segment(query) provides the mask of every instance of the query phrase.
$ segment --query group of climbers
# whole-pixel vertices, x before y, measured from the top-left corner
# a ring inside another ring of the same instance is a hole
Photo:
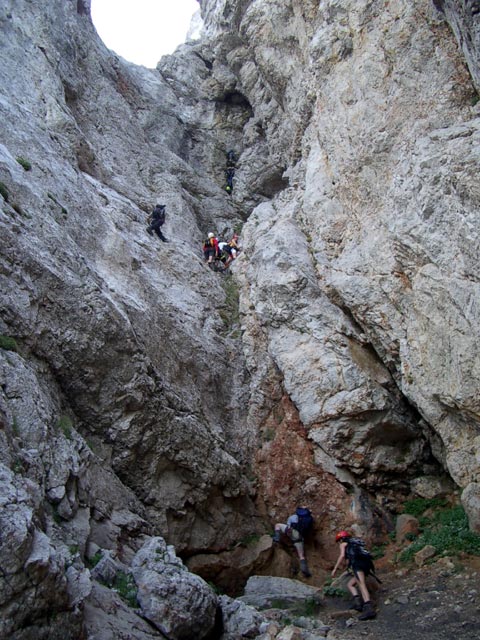
[[[341,545],[337,561],[331,573],[332,579],[341,565],[346,566],[347,572],[351,575],[347,587],[353,597],[352,609],[361,612],[359,620],[368,620],[377,616],[367,587],[366,578],[370,575],[380,582],[376,576],[371,554],[365,548],[363,540],[354,537],[348,532],[343,530],[336,534],[335,542]],[[273,538],[274,542],[280,542],[283,536],[293,544],[299,559],[301,573],[308,578],[312,575],[309,569],[305,555],[305,539],[313,527],[314,521],[311,511],[306,506],[301,506],[296,509],[295,513],[289,516],[286,523],[276,523]],[[237,256],[240,249],[238,233],[234,233],[229,242],[220,240],[210,231],[203,245],[203,255],[209,267],[220,261],[222,270],[226,269]],[[165,205],[157,204],[150,217],[147,231],[151,236],[155,232],[162,242],[169,242],[160,230],[166,219]],[[234,152],[228,152],[226,161],[235,162]],[[233,178],[234,170],[230,175],[230,183]]]
[[[377,617],[366,583],[366,578],[370,575],[380,582],[376,576],[372,557],[365,547],[363,539],[353,537],[349,532],[343,530],[337,533],[335,540],[340,546],[340,550],[337,561],[331,573],[333,579],[339,567],[343,565],[350,576],[347,587],[353,598],[352,609],[361,612],[359,620],[367,620]],[[305,577],[311,577],[305,554],[305,541],[314,524],[313,516],[308,507],[302,506],[296,508],[296,512],[288,517],[286,524],[276,523],[273,539],[276,543],[281,542],[282,536],[289,540],[294,546],[300,562],[300,570]]]
[[[204,257],[209,266],[216,262],[220,263],[220,269],[223,270],[227,269],[231,263],[237,256],[240,249],[239,244],[239,238],[238,234],[234,232],[230,240],[228,241],[219,240],[211,231],[203,244],[203,251]],[[163,242],[169,242],[167,238],[162,234],[161,228],[165,222],[166,216],[166,206],[162,204],[157,204],[154,208],[148,220],[147,232],[153,236],[154,232]]]
[[[221,242],[215,238],[213,233],[209,233],[207,241],[204,244],[204,253],[210,264],[216,258],[221,258],[226,269],[234,258],[235,260],[238,249],[237,241],[239,236],[236,233],[229,242]],[[147,232],[151,235],[156,234],[162,242],[169,243],[168,239],[162,233],[161,228],[165,222],[166,216],[166,205],[162,204],[156,204],[148,219]],[[233,190],[233,179],[235,174],[236,160],[236,155],[233,150],[229,150],[226,154],[227,158],[225,172],[226,182],[225,189],[230,195]]]
[[[207,237],[203,244],[203,253],[207,264],[212,265],[217,261],[220,261],[223,269],[227,269],[231,263],[237,256],[240,249],[238,242],[239,242],[239,238],[238,234],[234,232],[232,238],[228,241],[219,240],[214,233],[209,232]]]

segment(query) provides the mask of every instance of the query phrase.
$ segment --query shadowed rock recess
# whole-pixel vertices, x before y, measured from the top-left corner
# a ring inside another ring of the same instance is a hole
[[[266,619],[238,597],[251,575],[290,577],[292,556],[273,547],[268,535],[300,503],[309,504],[317,520],[311,559],[316,587],[335,554],[331,539],[335,529],[349,527],[375,545],[384,542],[406,498],[459,495],[473,530],[480,532],[480,105],[480,3],[472,0],[201,0],[202,38],[185,43],[151,70],[130,64],[104,46],[92,25],[89,0],[3,0],[0,13],[0,637],[16,640],[274,638]],[[227,238],[239,229],[243,250],[227,275],[213,272],[205,266],[200,245],[208,232]],[[166,204],[165,244],[146,234],[147,217],[156,203]],[[233,194],[224,191],[226,151],[237,153]],[[213,584],[229,595],[217,596]]]

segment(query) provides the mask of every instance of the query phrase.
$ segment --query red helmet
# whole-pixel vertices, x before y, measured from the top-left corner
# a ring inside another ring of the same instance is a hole
[[[346,531],[342,530],[336,534],[335,541],[337,542],[345,538],[349,538],[352,536]]]

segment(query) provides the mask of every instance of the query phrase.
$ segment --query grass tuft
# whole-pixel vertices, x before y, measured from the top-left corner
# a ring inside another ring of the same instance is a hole
[[[14,338],[7,336],[0,335],[0,348],[6,350],[18,352],[18,347],[17,343]]]
[[[25,171],[30,171],[32,168],[31,162],[21,156],[20,156],[16,158],[16,161],[22,166]]]
[[[9,192],[7,187],[6,186],[3,182],[0,182],[0,194],[3,198],[5,202],[8,202],[9,200]]]
[[[133,576],[122,571],[118,571],[113,582],[112,587],[129,606],[135,608],[138,602],[137,597],[138,589],[135,583]]]
[[[57,423],[57,428],[62,431],[65,436],[68,440],[72,440],[72,432],[73,424],[71,420],[68,416],[61,416]]]

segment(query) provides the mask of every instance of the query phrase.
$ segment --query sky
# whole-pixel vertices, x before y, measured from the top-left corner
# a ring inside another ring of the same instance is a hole
[[[185,42],[193,14],[199,10],[199,3],[195,0],[91,0],[91,13],[93,22],[99,35],[107,47],[129,61],[152,68],[154,68],[162,55],[173,53],[177,46]]]

